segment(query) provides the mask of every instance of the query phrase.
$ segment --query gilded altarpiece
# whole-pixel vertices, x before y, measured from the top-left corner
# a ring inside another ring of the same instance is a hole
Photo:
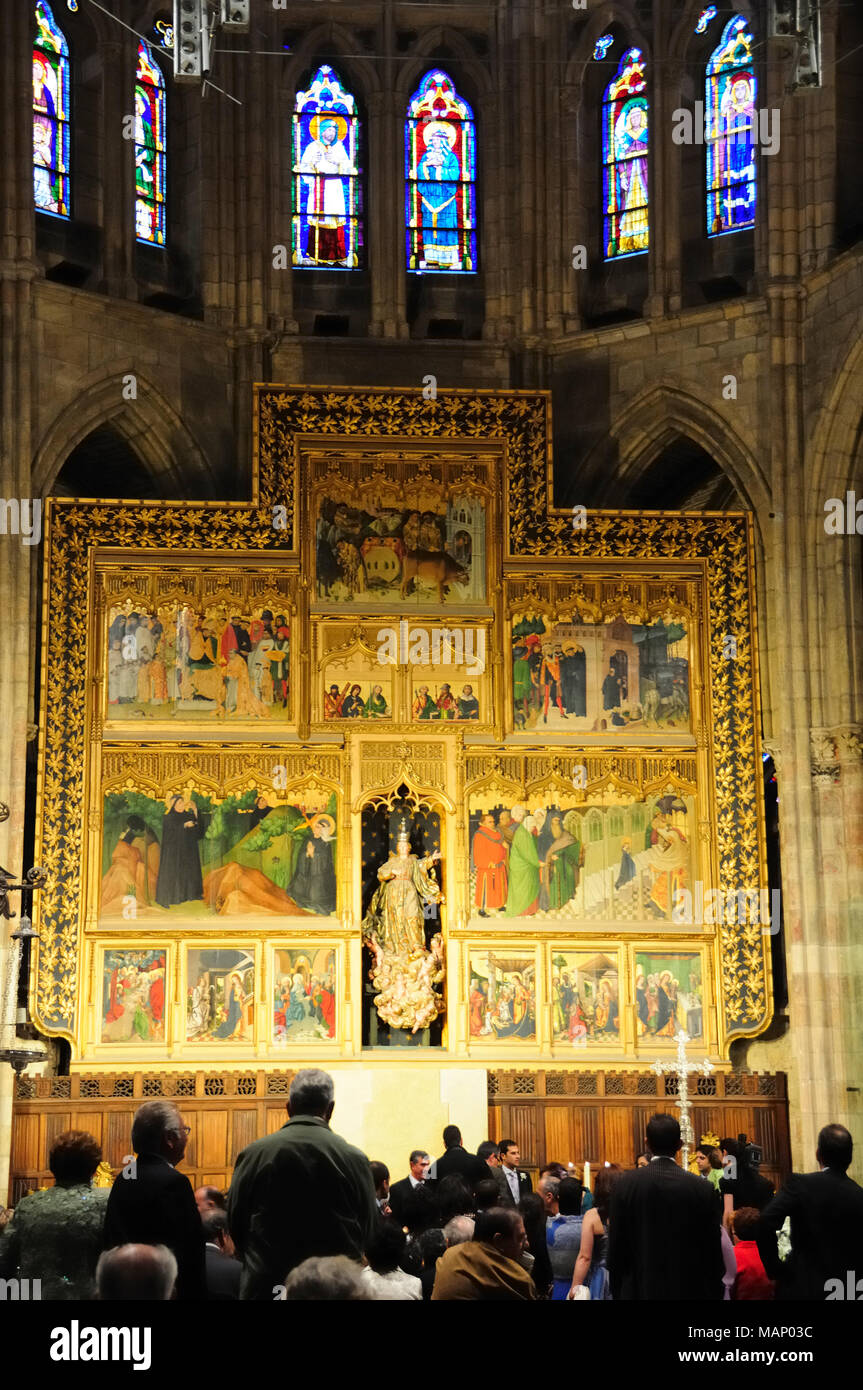
[[[51,501],[47,515],[38,851],[49,880],[39,898],[31,1005],[39,1029],[70,1040],[75,1066],[295,1064],[310,1057],[371,1061],[383,1055],[500,1065],[629,1066],[671,1052],[680,1026],[720,1064],[735,1037],[762,1032],[771,1018],[769,926],[759,919],[759,891],[767,886],[761,820],[751,533],[747,517],[727,514],[597,513],[576,519],[551,505],[550,401],[544,393],[362,390],[256,387],[252,500],[246,504]],[[423,1006],[407,1009],[381,943],[400,854],[415,885],[413,979]],[[737,894],[744,907],[715,916],[699,910],[709,889]]]

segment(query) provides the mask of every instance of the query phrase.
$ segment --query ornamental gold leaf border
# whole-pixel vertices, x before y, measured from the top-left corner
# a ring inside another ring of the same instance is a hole
[[[698,562],[705,564],[708,608],[710,738],[720,884],[757,887],[765,882],[758,731],[752,524],[744,513],[589,513],[587,529],[574,531],[570,515],[551,506],[551,400],[548,392],[441,390],[434,401],[424,400],[421,390],[260,385],[254,388],[252,500],[245,504],[51,500],[47,508],[37,844],[37,858],[49,876],[36,911],[39,933],[31,985],[31,1005],[37,1026],[49,1035],[74,1038],[78,960],[84,907],[81,899],[88,747],[96,740],[87,726],[87,637],[93,609],[89,588],[92,551],[101,547],[166,551],[201,551],[214,560],[244,551],[298,554],[301,526],[296,493],[301,450],[311,439],[346,447],[350,439],[402,441],[409,453],[438,441],[481,442],[503,453],[506,530],[502,561],[532,560]],[[719,937],[720,997],[726,1044],[735,1036],[754,1035],[769,1025],[772,1007],[769,946],[760,924],[722,924]],[[273,528],[273,507],[285,507],[286,529]],[[736,660],[724,659],[724,639],[731,634],[736,642]]]

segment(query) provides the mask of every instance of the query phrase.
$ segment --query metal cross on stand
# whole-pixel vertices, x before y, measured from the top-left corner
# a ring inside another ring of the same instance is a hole
[[[690,1147],[694,1142],[694,1134],[691,1121],[691,1108],[688,1090],[688,1078],[691,1073],[707,1075],[713,1070],[713,1066],[707,1058],[699,1062],[688,1062],[686,1055],[686,1043],[691,1040],[688,1034],[682,1028],[674,1037],[678,1045],[676,1058],[672,1061],[657,1059],[652,1068],[654,1074],[661,1075],[665,1073],[675,1075],[678,1080],[677,1104],[679,1109],[682,1144],[682,1167],[688,1171]]]

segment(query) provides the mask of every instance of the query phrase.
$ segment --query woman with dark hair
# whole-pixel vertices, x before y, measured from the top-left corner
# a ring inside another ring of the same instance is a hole
[[[435,1193],[438,1203],[441,1229],[453,1218],[462,1215],[472,1216],[475,1211],[475,1203],[473,1193],[464,1178],[459,1174],[454,1173],[445,1177],[438,1182]]]
[[[92,1188],[91,1180],[101,1159],[100,1146],[91,1134],[71,1129],[58,1136],[50,1152],[49,1165],[56,1181],[53,1187],[29,1194],[21,1200],[0,1239],[0,1277],[26,1279],[39,1283],[38,1294],[30,1283],[30,1297],[46,1300],[89,1300],[95,1296],[95,1270],[102,1246],[102,1232],[110,1188]]]
[[[531,1273],[539,1299],[548,1299],[553,1285],[553,1277],[546,1236],[546,1206],[542,1197],[537,1193],[528,1193],[518,1202],[518,1209],[522,1214],[527,1240],[527,1250],[533,1257],[533,1265]]]
[[[598,1169],[594,1182],[594,1207],[587,1212],[582,1223],[581,1243],[575,1265],[572,1284],[566,1299],[575,1299],[577,1286],[586,1284],[593,1300],[603,1301],[611,1298],[606,1264],[610,1197],[614,1185],[624,1170],[618,1164],[608,1164]]]
[[[645,1153],[639,1153],[636,1157],[634,1168],[638,1169],[639,1168],[648,1166],[650,1161],[649,1156]]]
[[[368,1282],[376,1298],[406,1301],[422,1301],[422,1286],[419,1278],[405,1272],[400,1266],[405,1254],[406,1246],[406,1235],[394,1220],[379,1216],[367,1241],[365,1251],[366,1267],[363,1271],[363,1279]]]

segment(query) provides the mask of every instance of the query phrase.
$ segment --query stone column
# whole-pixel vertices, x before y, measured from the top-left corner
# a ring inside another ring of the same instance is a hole
[[[33,280],[40,274],[34,259],[34,217],[32,167],[32,49],[33,11],[30,5],[13,5],[4,14],[4,41],[0,48],[0,127],[4,132],[3,159],[0,163],[0,326],[0,497],[20,507],[26,501],[31,522],[34,514],[30,474],[32,393],[31,340]],[[26,782],[26,755],[32,639],[31,572],[37,545],[23,545],[24,535],[12,533],[16,509],[7,509],[7,533],[0,536],[0,610],[3,614],[7,648],[0,666],[0,800],[10,807],[10,815],[0,826],[0,864],[17,877],[22,867]],[[12,1070],[0,1062],[0,1201],[5,1202],[11,1134]],[[17,924],[17,918],[10,923],[0,918],[0,980],[11,966],[10,932]],[[18,913],[18,895],[13,895],[13,910]]]

